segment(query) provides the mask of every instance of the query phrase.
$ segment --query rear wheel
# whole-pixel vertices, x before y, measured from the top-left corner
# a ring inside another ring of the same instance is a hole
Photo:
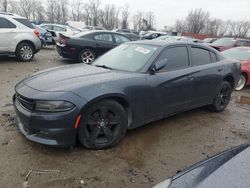
[[[82,50],[79,55],[79,61],[80,63],[84,63],[88,64],[92,62],[96,57],[95,53],[91,50],[89,49],[84,49],[86,50]]]
[[[239,81],[235,89],[236,91],[240,91],[241,90],[245,87],[247,80],[246,76],[242,74],[241,75]]]
[[[88,148],[93,149],[103,149],[111,147],[118,143],[122,139],[126,132],[128,123],[127,118],[127,113],[125,109],[121,105],[115,101],[111,100],[104,100],[92,105],[83,113],[81,123],[78,130],[78,139],[81,143],[83,145]]]
[[[34,50],[33,46],[29,43],[24,42],[22,43],[21,43],[17,46],[16,51],[16,56],[21,62],[25,62],[30,61],[33,59],[34,55]]]
[[[227,107],[229,103],[231,98],[232,88],[230,83],[226,81],[224,81],[221,86],[221,88],[219,92],[215,97],[212,104],[209,107],[210,110],[216,112],[220,112],[222,111]]]

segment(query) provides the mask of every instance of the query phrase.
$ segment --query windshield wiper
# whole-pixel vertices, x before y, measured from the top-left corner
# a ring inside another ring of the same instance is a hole
[[[94,66],[103,68],[111,70],[112,70],[114,69],[105,65],[94,65]]]

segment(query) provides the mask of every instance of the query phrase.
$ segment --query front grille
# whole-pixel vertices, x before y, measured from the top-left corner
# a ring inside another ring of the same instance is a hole
[[[16,97],[20,105],[25,109],[29,111],[33,111],[35,107],[35,102],[32,100],[24,97],[18,94],[16,94]]]

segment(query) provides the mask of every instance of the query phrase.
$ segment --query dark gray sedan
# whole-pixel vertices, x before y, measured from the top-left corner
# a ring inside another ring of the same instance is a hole
[[[153,121],[161,119],[177,113],[200,107],[206,106],[213,111],[219,112],[224,110],[229,103],[231,94],[240,76],[240,63],[226,60],[215,50],[207,46],[192,43],[180,42],[169,43],[164,41],[140,41],[123,44],[100,57],[92,64],[72,65],[49,69],[35,74],[25,79],[16,85],[13,100],[17,115],[17,123],[20,130],[28,139],[43,144],[61,146],[69,146],[74,145],[77,138],[85,146],[89,148],[100,149],[111,147],[118,143],[125,134],[128,129],[132,129]]]

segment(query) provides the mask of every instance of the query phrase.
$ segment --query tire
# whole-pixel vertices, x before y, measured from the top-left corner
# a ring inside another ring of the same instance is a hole
[[[214,112],[220,112],[224,110],[228,105],[230,101],[231,97],[232,89],[232,87],[230,83],[226,81],[224,81],[221,86],[219,92],[214,98],[213,103],[209,106],[209,110],[210,110]]]
[[[16,57],[17,57],[19,61],[23,62],[27,62],[32,60],[34,56],[35,53],[34,48],[32,45],[32,44],[24,42],[19,44],[18,45],[16,49]]]
[[[235,90],[238,91],[242,90],[245,86],[247,81],[247,79],[245,75],[243,74],[241,74],[239,82],[238,82],[236,87]]]
[[[79,54],[78,60],[80,63],[84,63],[88,64],[92,62],[96,59],[96,55],[93,50],[89,49],[86,49],[82,50]]]
[[[83,117],[79,126],[77,135],[78,139],[82,145],[90,149],[104,149],[109,148],[117,144],[124,136],[127,130],[128,124],[128,116],[126,111],[118,102],[111,100],[104,100],[94,104],[87,109],[82,115]]]

